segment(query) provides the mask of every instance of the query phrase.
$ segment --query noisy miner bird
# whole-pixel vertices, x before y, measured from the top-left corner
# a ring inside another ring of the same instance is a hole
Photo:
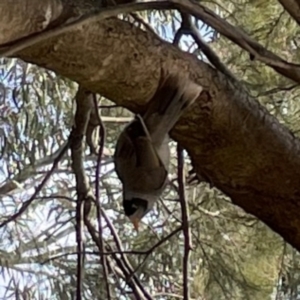
[[[114,156],[114,160],[116,172],[123,186],[123,209],[137,231],[140,220],[152,209],[154,204],[162,193],[167,182],[168,172],[170,159],[169,138],[169,132],[173,127],[181,115],[185,108],[195,101],[202,91],[202,87],[193,82],[186,77],[175,75],[169,75],[162,80],[156,92],[149,102],[147,110],[142,116],[138,115],[135,118],[121,133],[117,142]]]

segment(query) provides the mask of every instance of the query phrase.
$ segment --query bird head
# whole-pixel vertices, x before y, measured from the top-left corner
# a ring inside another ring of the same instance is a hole
[[[153,207],[155,200],[150,197],[149,199],[136,197],[129,199],[124,198],[123,202],[123,206],[125,213],[125,214],[130,220],[134,227],[137,232],[138,230],[140,221]]]

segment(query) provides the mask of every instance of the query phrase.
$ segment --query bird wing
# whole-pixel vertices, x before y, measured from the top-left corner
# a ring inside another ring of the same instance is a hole
[[[117,144],[115,154],[115,165],[118,176],[124,185],[128,186],[132,190],[137,190],[141,192],[154,191],[162,188],[167,178],[167,172],[156,151],[151,141],[147,137],[143,136],[133,139],[126,133],[122,133]]]
[[[175,124],[186,107],[196,100],[203,88],[181,76],[173,75],[162,78],[159,87],[150,101],[146,112],[142,117],[138,117],[127,126],[121,134],[117,143],[114,159],[117,173],[126,190],[153,194],[162,190],[166,182],[167,176],[167,170],[169,162],[169,149],[167,145],[164,145],[170,130]]]
[[[186,75],[170,74],[161,78],[159,85],[156,91],[148,103],[147,109],[142,117],[151,137],[152,140],[155,145],[161,145],[166,136],[174,126],[186,108],[194,102],[199,96],[203,89],[202,87],[191,81]]]

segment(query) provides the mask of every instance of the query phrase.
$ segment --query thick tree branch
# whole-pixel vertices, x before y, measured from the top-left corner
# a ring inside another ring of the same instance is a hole
[[[121,13],[128,13],[132,11],[136,11],[156,8],[157,9],[165,9],[175,7],[166,1],[157,2],[155,1],[153,2],[137,3],[133,3],[125,5],[121,5],[116,7],[101,8],[95,12],[94,11],[89,14],[83,16],[75,19],[70,22],[64,23],[60,26],[48,29],[48,30],[32,35],[28,37],[22,38],[7,44],[2,44],[0,52],[0,57],[6,57],[11,56],[20,51],[26,48],[35,44],[71,31],[79,27],[84,25],[89,22],[100,21],[111,17],[116,16]]]
[[[172,0],[168,1],[157,1],[142,3],[134,3],[113,7],[96,9],[91,9],[89,14],[76,16],[68,11],[68,13],[72,18],[64,20],[61,16],[57,16],[62,22],[61,26],[51,28],[58,22],[55,20],[52,25],[47,19],[48,30],[19,39],[11,45],[11,41],[4,45],[0,38],[0,43],[5,47],[0,50],[0,56],[11,56],[20,51],[28,47],[70,31],[83,26],[87,23],[103,20],[116,15],[123,13],[134,11],[150,9],[177,9],[190,14],[200,19],[205,23],[210,26],[247,51],[253,58],[263,62],[267,65],[271,67],[277,72],[299,83],[300,83],[300,65],[287,62],[258,43],[240,29],[230,24],[209,9],[192,0]],[[57,14],[60,9],[58,4],[52,8]],[[2,39],[6,40],[5,34]],[[66,1],[68,4],[68,0],[62,0],[62,2]],[[0,10],[5,13],[4,9]],[[298,15],[298,10],[295,11]],[[63,11],[60,13],[63,15]],[[35,2],[36,0],[31,1]]]
[[[284,8],[296,22],[300,25],[300,2],[297,0],[278,0]]]
[[[185,73],[202,86],[205,90],[192,108],[187,110],[176,125],[171,136],[176,140],[189,152],[196,171],[201,178],[205,178],[229,196],[233,202],[263,221],[295,247],[300,250],[300,221],[298,213],[300,206],[300,142],[256,101],[248,95],[240,84],[204,63],[199,61],[192,55],[182,52],[174,46],[157,38],[154,34],[140,30],[132,25],[117,19],[108,19],[103,21],[87,23],[84,27],[36,45],[21,52],[17,55],[24,60],[47,68],[80,83],[91,91],[99,93],[115,102],[128,108],[135,112],[139,112],[155,91],[158,84],[162,68],[169,72]],[[27,23],[29,12],[23,17],[19,15],[19,22]],[[217,19],[206,12],[211,21]],[[218,23],[221,31],[223,24]]]

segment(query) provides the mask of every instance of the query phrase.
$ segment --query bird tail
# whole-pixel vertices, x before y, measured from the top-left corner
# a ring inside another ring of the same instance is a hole
[[[174,126],[185,109],[197,99],[203,89],[201,86],[193,82],[189,78],[176,75],[168,75],[160,84],[154,95],[149,102],[147,110],[143,116],[143,119],[151,138],[154,144],[161,144],[169,132]]]

